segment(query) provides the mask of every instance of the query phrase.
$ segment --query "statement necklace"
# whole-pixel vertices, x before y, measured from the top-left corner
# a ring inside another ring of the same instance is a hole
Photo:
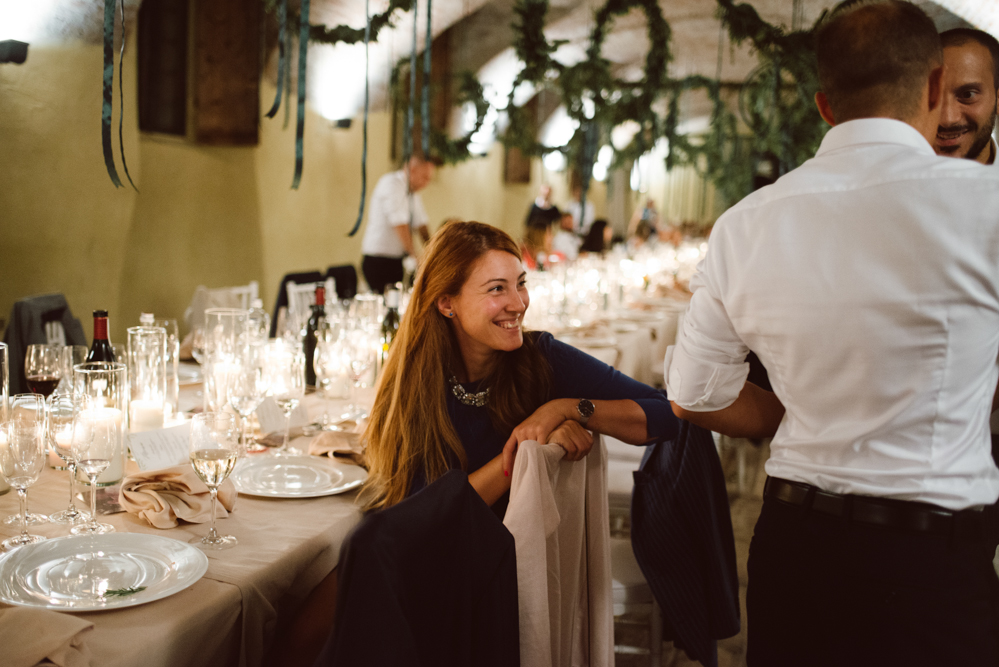
[[[488,388],[482,391],[475,393],[469,393],[457,380],[453,373],[449,378],[453,395],[463,404],[476,407],[484,407],[488,402],[490,389]]]

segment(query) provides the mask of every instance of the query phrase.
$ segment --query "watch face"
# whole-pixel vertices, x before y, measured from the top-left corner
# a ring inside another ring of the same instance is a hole
[[[581,399],[577,407],[578,410],[585,420],[591,417],[594,411],[594,405],[590,400],[586,399]]]

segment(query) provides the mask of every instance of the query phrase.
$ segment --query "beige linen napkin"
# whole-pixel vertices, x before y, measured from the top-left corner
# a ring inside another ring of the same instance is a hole
[[[0,645],[3,654],[2,663],[8,667],[34,667],[38,665],[56,665],[60,667],[91,667],[91,657],[89,649],[85,643],[86,636],[93,627],[92,623],[71,615],[48,610],[16,607],[0,611]]]
[[[210,521],[211,503],[209,489],[188,464],[159,470],[142,472],[127,476],[121,485],[120,502],[127,512],[139,515],[154,527],[164,529],[177,527],[179,518],[195,524]],[[237,494],[233,481],[227,479],[219,488],[216,518],[225,518],[235,505]]]
[[[360,438],[364,428],[364,422],[344,421],[336,424],[340,431],[324,431],[311,440],[308,450],[309,454],[318,456],[327,455],[333,457],[345,459],[359,466],[364,466],[363,453],[363,448],[360,442]]]

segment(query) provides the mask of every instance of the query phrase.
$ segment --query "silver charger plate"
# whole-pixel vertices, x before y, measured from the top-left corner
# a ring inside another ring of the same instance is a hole
[[[231,476],[240,494],[276,498],[307,498],[333,495],[346,492],[359,487],[367,479],[367,471],[358,466],[338,462],[327,457],[307,456],[261,456],[240,461]]]
[[[112,533],[95,536],[71,536],[52,539],[21,547],[0,558],[0,601],[8,604],[73,612],[95,611],[135,606],[165,598],[192,585],[204,575],[208,566],[208,558],[202,551],[184,542],[161,536],[137,533]]]

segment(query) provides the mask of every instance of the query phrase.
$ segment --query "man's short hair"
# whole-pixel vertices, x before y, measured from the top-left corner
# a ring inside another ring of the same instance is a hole
[[[961,46],[970,42],[976,42],[986,48],[990,54],[992,63],[994,88],[999,89],[999,40],[987,32],[970,28],[955,28],[939,34],[942,47]]]
[[[942,64],[942,51],[933,21],[918,7],[902,0],[846,0],[835,7],[817,29],[815,37],[820,85],[827,98],[837,122],[863,117],[889,114],[904,120],[917,112],[924,88],[932,70]]]

